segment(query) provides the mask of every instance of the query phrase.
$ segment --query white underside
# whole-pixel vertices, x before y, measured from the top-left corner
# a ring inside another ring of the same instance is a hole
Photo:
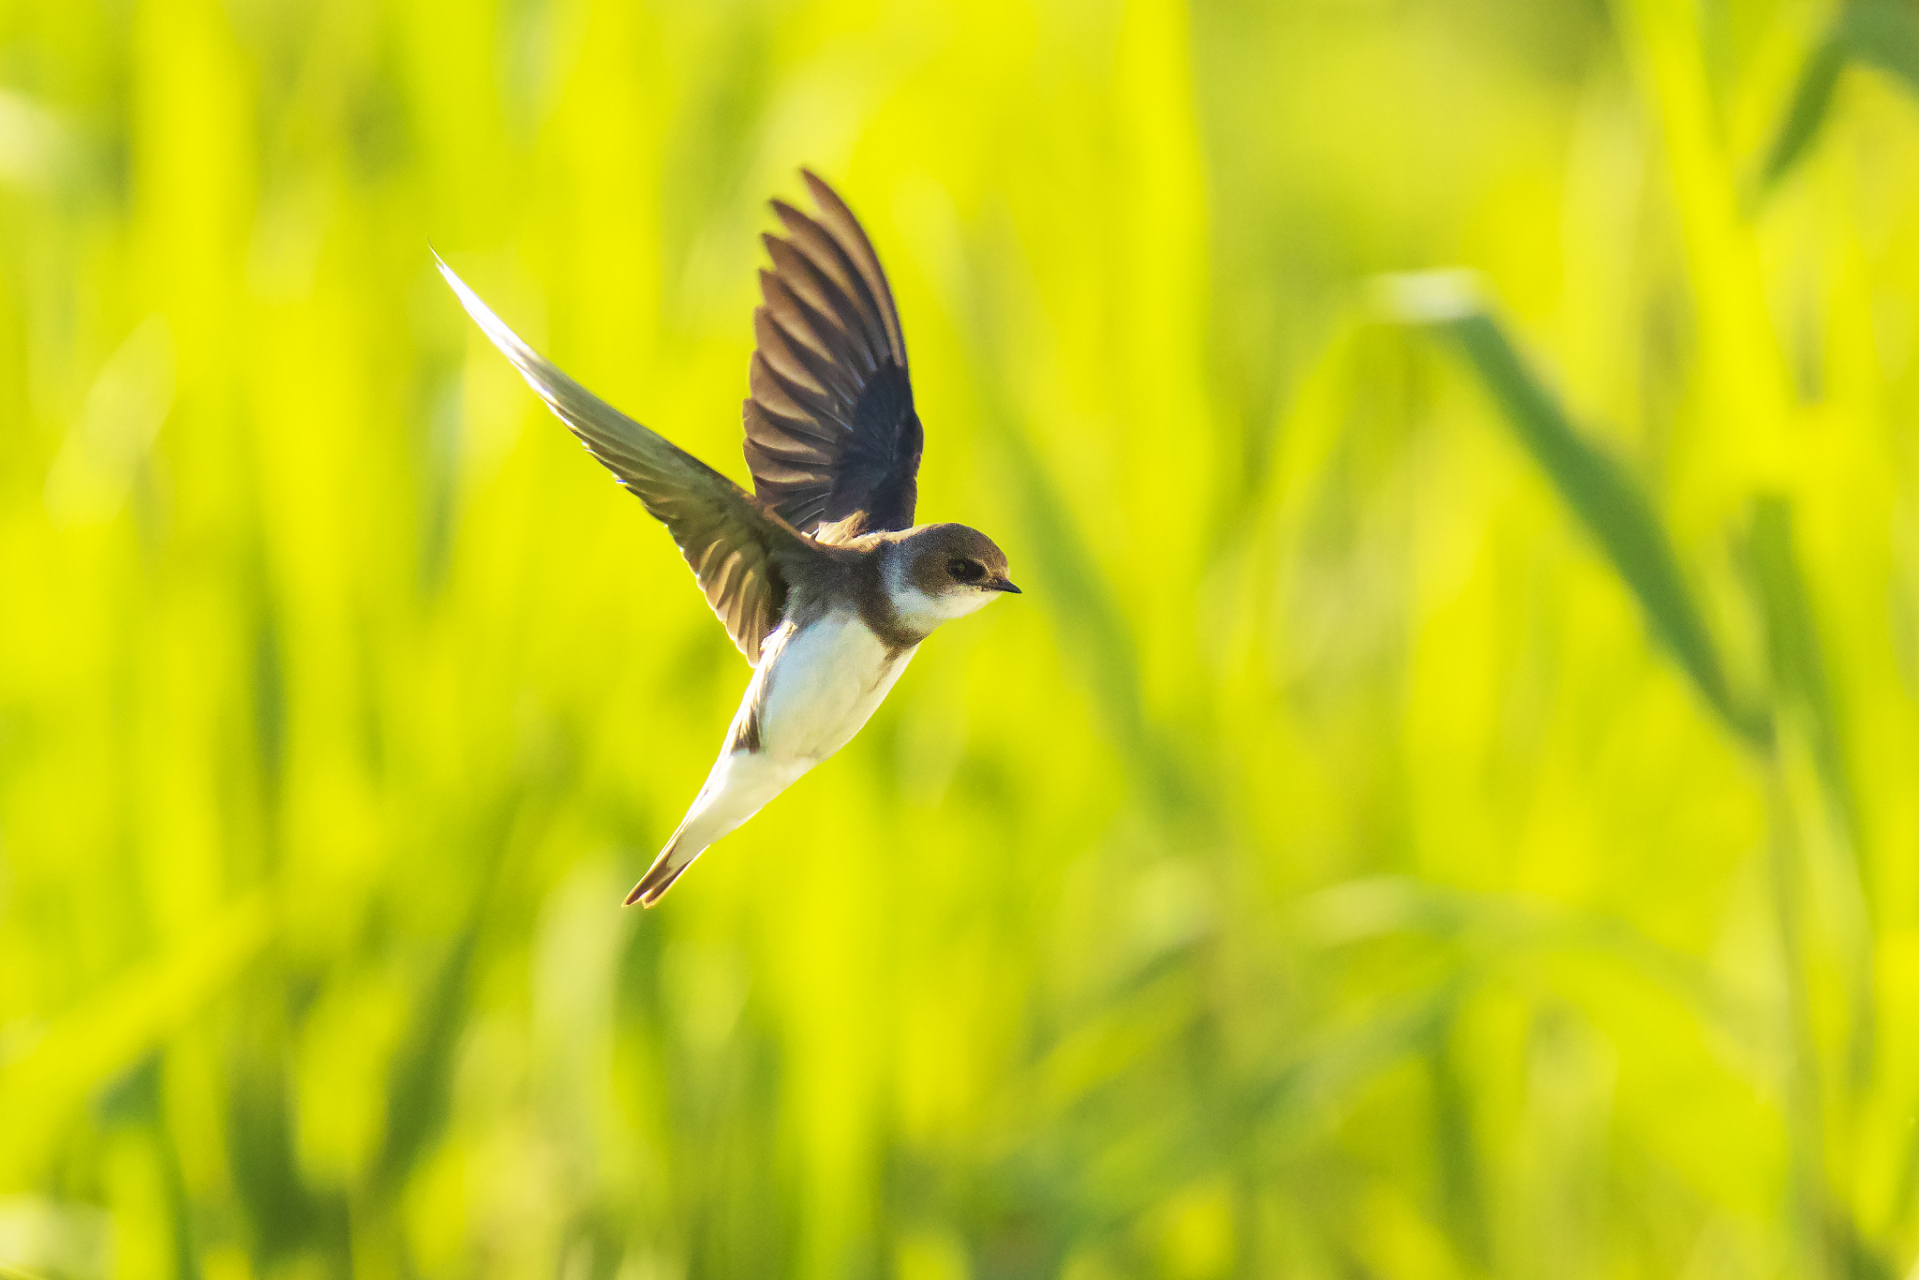
[[[863,727],[893,686],[915,650],[889,651],[855,613],[829,615],[798,631],[789,622],[769,637],[738,714],[743,718],[763,685],[767,687],[760,714],[760,751],[728,750],[719,757],[670,844],[675,868],[686,866],[707,847],[745,821],[814,766],[837,752]]]

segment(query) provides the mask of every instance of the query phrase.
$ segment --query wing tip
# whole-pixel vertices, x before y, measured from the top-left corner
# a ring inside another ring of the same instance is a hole
[[[429,250],[442,277],[455,294],[470,317],[496,346],[525,372],[525,362],[521,354],[531,357],[532,350],[445,261],[429,244]]]
[[[799,171],[822,216],[811,219],[854,260],[856,272],[864,277],[865,286],[872,292],[879,311],[884,340],[891,348],[891,357],[904,368],[906,361],[904,335],[888,280],[878,254],[863,224],[842,196],[810,166],[801,165]]]
[[[794,219],[818,227],[837,241],[837,235],[826,226],[819,215],[823,214],[836,220],[843,219],[850,221],[857,230],[860,224],[843,197],[811,165],[800,165],[797,171],[820,213],[811,215],[777,196],[769,200],[769,205],[782,222]]]
[[[835,189],[820,176],[811,166],[803,165],[798,168],[802,179],[815,200],[823,204],[830,200],[832,204],[844,206],[844,202]]]
[[[478,297],[429,242],[428,250],[439,273],[447,284],[470,310],[469,298],[475,302],[479,302]],[[485,303],[480,303],[483,308]]]

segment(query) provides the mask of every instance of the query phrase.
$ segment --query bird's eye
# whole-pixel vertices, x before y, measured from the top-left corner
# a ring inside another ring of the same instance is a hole
[[[985,575],[984,567],[976,561],[956,558],[950,561],[948,567],[950,575],[958,581],[970,583],[980,581]]]

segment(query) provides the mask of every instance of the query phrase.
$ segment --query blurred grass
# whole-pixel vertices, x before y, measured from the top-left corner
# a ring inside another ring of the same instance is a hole
[[[1292,4],[624,5],[606,0],[28,3],[0,15],[0,1270],[46,1277],[963,1276],[1902,1276],[1919,1249],[1919,519],[1912,427],[1919,400],[1919,112],[1904,88],[1906,1],[1424,0]],[[696,787],[746,675],[664,539],[517,386],[433,277],[429,241],[581,381],[735,475],[763,197],[794,192],[803,161],[835,178],[872,229],[902,302],[928,440],[922,511],[980,525],[1006,546],[1028,595],[936,637],[861,739],[724,845],[655,913],[615,906]],[[1415,284],[1445,342],[1376,311],[1379,275]]]
[[[1919,91],[1919,12],[1899,0],[1851,0],[1836,13],[1826,34],[1806,57],[1786,113],[1766,157],[1760,177],[1763,188],[1770,188],[1782,179],[1814,143],[1831,110],[1840,77],[1850,63],[1878,68],[1903,81],[1910,90]]]

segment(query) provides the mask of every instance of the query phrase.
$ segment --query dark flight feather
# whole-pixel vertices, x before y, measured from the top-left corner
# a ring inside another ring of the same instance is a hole
[[[696,576],[711,608],[749,662],[758,663],[765,638],[778,625],[786,605],[790,567],[802,558],[824,554],[769,506],[702,462],[599,399],[521,341],[442,261],[439,268],[473,319],[590,452],[666,526]]]
[[[817,175],[801,171],[820,212],[812,218],[782,201],[771,205],[788,235],[763,237],[774,269],[760,272],[764,304],[755,311],[756,350],[749,371],[751,397],[744,403],[745,453],[759,497],[795,528],[830,541],[864,532],[903,529],[912,525],[924,434],[914,408],[903,338],[893,298],[871,243],[843,201]]]

